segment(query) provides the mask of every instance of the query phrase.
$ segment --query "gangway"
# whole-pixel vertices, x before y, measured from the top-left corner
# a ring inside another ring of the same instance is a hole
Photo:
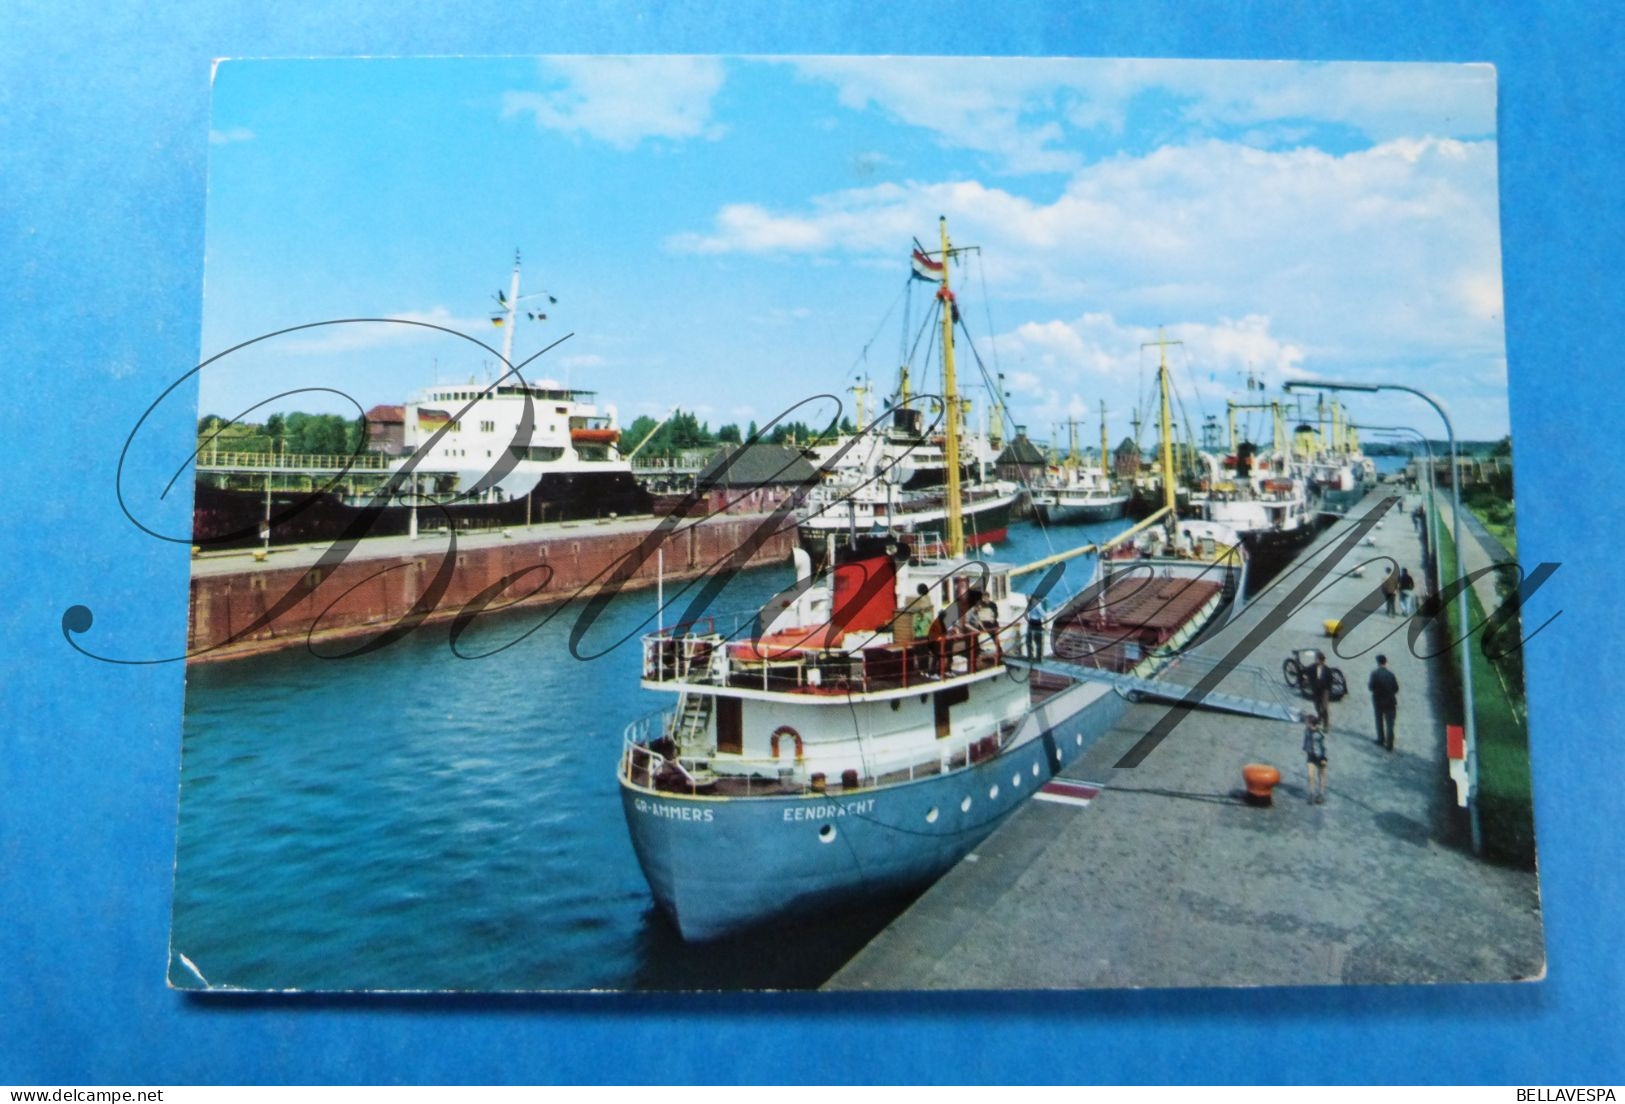
[[[1148,699],[1293,723],[1299,719],[1304,708],[1289,701],[1269,671],[1253,665],[1229,664],[1196,656],[1180,656],[1154,677],[1139,676],[1053,657],[1038,660],[1006,654],[1004,661],[1008,666],[1072,680],[1102,682],[1135,699]],[[1222,681],[1250,680],[1254,695],[1201,687],[1218,670]],[[1200,675],[1185,682],[1181,676]]]

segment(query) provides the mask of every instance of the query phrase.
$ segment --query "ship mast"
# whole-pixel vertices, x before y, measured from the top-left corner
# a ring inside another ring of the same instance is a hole
[[[499,290],[494,298],[499,310],[490,317],[493,324],[504,329],[502,356],[504,374],[513,371],[513,346],[518,313],[521,262],[520,251],[516,249],[510,288],[506,296]],[[544,299],[550,304],[556,303],[558,299],[543,289],[523,298],[531,300]],[[527,317],[534,321],[546,321],[548,316],[545,308],[536,311],[526,310]]]
[[[1168,369],[1166,361],[1166,341],[1161,327],[1158,328],[1159,359],[1161,461],[1165,506],[1168,511],[1171,525],[1175,516],[1177,497],[1175,488],[1172,446],[1172,432],[1168,376]]]
[[[1107,414],[1105,401],[1101,398],[1100,402],[1101,420],[1101,463],[1103,475],[1108,481],[1112,475],[1109,455],[1109,449],[1107,423],[1106,418]]]
[[[506,312],[502,357],[504,373],[510,372],[513,366],[512,355],[519,297],[520,275],[520,252],[516,248],[510,291],[505,304]]]
[[[945,456],[947,471],[947,532],[948,554],[951,558],[963,557],[965,549],[962,512],[959,431],[959,402],[956,383],[953,341],[954,302],[949,280],[951,250],[945,217],[939,216],[942,265],[938,298],[941,304],[943,355],[944,410],[946,415]]]

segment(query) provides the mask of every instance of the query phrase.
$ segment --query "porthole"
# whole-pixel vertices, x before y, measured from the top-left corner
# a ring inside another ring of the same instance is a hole
[[[1031,773],[1034,778],[1040,777],[1040,768],[1038,763],[1034,762],[1031,767]]]
[[[1021,784],[1022,780],[1020,772],[1018,771],[1012,775],[1011,783],[1013,788],[1019,788]]]
[[[988,796],[991,801],[998,797],[1000,791],[998,785],[994,784],[988,791]]]
[[[939,809],[934,806],[929,809],[925,815],[925,819],[927,823],[935,823],[939,816]]]
[[[900,699],[892,699],[890,703],[890,707],[893,712],[896,712],[900,710]]]
[[[1054,755],[1057,765],[1063,764],[1063,754],[1059,749],[1055,749]]]
[[[832,842],[836,837],[837,833],[835,827],[831,824],[825,824],[819,829],[818,836],[821,842],[828,843]]]
[[[968,812],[972,805],[972,800],[970,796],[965,796],[960,804],[961,812]]]
[[[1081,747],[1083,743],[1082,737],[1080,732],[1075,738],[1075,742],[1077,746]]]

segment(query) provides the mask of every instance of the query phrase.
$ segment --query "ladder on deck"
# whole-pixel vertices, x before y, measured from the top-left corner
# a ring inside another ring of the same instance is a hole
[[[1299,719],[1301,707],[1295,707],[1278,693],[1271,693],[1269,699],[1211,690],[1194,700],[1185,702],[1195,688],[1160,678],[1149,678],[1071,663],[1057,659],[1035,660],[1007,655],[1005,661],[1008,666],[1026,669],[1075,681],[1105,682],[1128,696],[1151,699],[1293,723]],[[1237,665],[1230,669],[1254,676],[1260,686],[1275,689],[1267,679],[1259,680],[1255,677],[1264,673],[1261,669]]]
[[[706,734],[712,708],[713,695],[705,694],[683,693],[675,725],[674,738],[679,747],[691,746],[702,742]]]

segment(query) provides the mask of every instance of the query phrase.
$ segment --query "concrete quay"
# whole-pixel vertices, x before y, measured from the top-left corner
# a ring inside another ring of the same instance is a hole
[[[1423,660],[1407,644],[1408,619],[1386,616],[1375,594],[1387,564],[1376,559],[1389,556],[1421,578],[1421,539],[1404,511],[1385,517],[1242,662],[1255,669],[1230,673],[1217,689],[1254,697],[1267,676],[1288,696],[1280,664],[1297,649],[1321,648],[1349,680],[1349,696],[1331,707],[1327,801],[1309,804],[1300,724],[1193,710],[1133,768],[1120,764],[1172,707],[1139,702],[1062,776],[1101,785],[1101,793],[1086,807],[1031,800],[839,971],[825,987],[843,990],[1242,986],[1497,981],[1538,978],[1545,970],[1536,873],[1475,859],[1445,763],[1445,720],[1435,674],[1458,653]],[[1194,668],[1223,656],[1281,606],[1289,593],[1384,498],[1376,492],[1323,534],[1223,631],[1194,649]],[[1394,753],[1378,746],[1367,682],[1378,652],[1387,655],[1401,687]],[[1272,807],[1244,804],[1241,768],[1254,761],[1282,770]],[[1323,621],[1348,618],[1363,601],[1376,612],[1336,643],[1324,635]],[[1432,630],[1419,635],[1414,650],[1426,657],[1444,642]]]

